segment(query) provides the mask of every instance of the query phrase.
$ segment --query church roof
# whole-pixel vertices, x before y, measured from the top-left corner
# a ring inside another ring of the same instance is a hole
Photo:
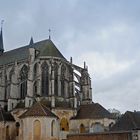
[[[11,113],[9,112],[3,111],[5,110],[0,107],[0,122],[5,121],[15,121],[15,120]]]
[[[110,114],[109,111],[107,111],[104,107],[97,103],[91,103],[93,104],[89,104],[81,105],[79,111],[77,112],[77,116],[76,116],[71,119],[95,119],[108,118],[112,118],[111,112]]]
[[[39,102],[36,103],[23,114],[19,117],[22,118],[24,118],[34,116],[39,116],[54,117],[58,117],[53,113],[45,106]]]
[[[121,131],[121,130],[125,131],[129,131],[135,129],[140,129],[140,112],[132,112],[128,111],[123,115],[122,116],[116,123],[117,124],[114,124],[110,130],[113,131]]]
[[[34,48],[39,51],[38,57],[39,56],[47,56],[58,57],[64,59],[65,59],[64,57],[54,44],[51,40],[47,39],[48,40],[44,40],[39,42],[33,43],[31,46],[30,44],[26,46],[22,47],[9,51],[3,53],[0,57],[0,65],[2,65],[12,63],[16,61],[18,62],[19,61],[25,60],[29,58],[29,49],[30,47]]]

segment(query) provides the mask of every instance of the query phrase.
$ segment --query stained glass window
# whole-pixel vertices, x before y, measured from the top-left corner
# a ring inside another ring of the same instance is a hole
[[[48,96],[49,92],[49,68],[46,62],[45,61],[42,65],[42,95],[47,96]]]
[[[65,86],[65,76],[66,68],[63,64],[61,67],[61,94],[64,98]]]
[[[54,91],[55,95],[58,95],[58,67],[57,63],[54,63],[54,88],[55,86]]]
[[[20,87],[21,98],[24,99],[27,94],[27,85],[28,71],[28,67],[25,65],[24,65],[21,70],[20,73],[20,78],[21,82]]]

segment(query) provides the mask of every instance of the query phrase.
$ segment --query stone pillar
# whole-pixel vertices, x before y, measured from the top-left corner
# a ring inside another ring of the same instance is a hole
[[[51,107],[54,108],[55,106],[55,97],[53,95],[51,98]]]
[[[29,65],[28,77],[27,86],[27,96],[32,97],[33,97],[33,87],[34,73],[34,66],[35,62],[34,64],[35,58],[35,49],[33,48],[29,48],[29,58],[30,56]]]
[[[84,68],[81,73],[81,91],[83,96],[82,101],[83,104],[87,103],[86,104],[93,102],[92,101],[92,94],[91,85],[91,81],[87,70],[84,65]]]
[[[65,84],[65,98],[68,98],[68,81],[66,79]]]
[[[27,84],[27,96],[32,97],[33,97],[34,93],[33,92],[33,84],[34,76],[33,78],[34,72],[33,70],[34,68],[33,64],[30,64],[29,67],[28,77]]]
[[[52,65],[51,78],[51,106],[52,108],[55,107],[55,101],[54,88],[54,67],[52,63]]]
[[[77,99],[78,98],[74,97],[74,107],[76,110],[77,106]]]
[[[33,82],[34,78],[34,66],[35,62],[34,64],[35,58],[35,49],[33,48],[29,48],[29,69],[28,73],[27,88],[27,96],[25,98],[25,107],[28,107],[32,105],[33,103],[33,94],[34,96],[33,89],[33,84],[34,80]]]
[[[51,80],[51,95],[54,95],[54,70],[52,66]]]
[[[61,68],[59,64],[58,73],[58,96],[61,96]]]
[[[75,97],[76,99],[75,94],[75,84],[74,79],[73,70],[72,68],[70,75],[69,90],[70,88],[69,94],[70,92],[70,99],[71,107],[75,108],[74,107],[75,105],[74,101],[75,103]]]
[[[17,74],[14,73],[12,76],[11,84],[10,91],[10,97],[13,98],[19,98],[20,96],[19,95],[19,91],[18,93],[19,89],[18,85],[19,85],[18,81],[17,77],[18,79]]]
[[[48,86],[49,90],[49,94],[47,95],[51,96],[52,95],[51,91],[52,93],[51,85],[52,87],[51,83],[52,85],[51,81],[52,83],[51,78],[52,72],[51,71],[51,67],[52,66],[48,65],[49,69],[49,75],[48,76],[49,80],[48,78],[49,82],[49,88]]]
[[[14,71],[14,72],[11,78],[10,93],[10,95],[8,96],[10,96],[8,100],[8,110],[13,110],[11,109],[15,108],[16,104],[17,105],[19,97],[20,99],[19,88],[19,80],[18,82],[19,71],[18,67],[17,62],[15,62]]]
[[[38,63],[38,77],[39,75],[38,80],[39,80],[38,85],[38,93],[41,97],[42,94],[42,90],[41,92],[42,83],[41,85],[42,81],[42,76],[41,65],[42,64]]]

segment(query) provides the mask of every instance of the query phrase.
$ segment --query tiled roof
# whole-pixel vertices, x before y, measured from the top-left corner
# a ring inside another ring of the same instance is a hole
[[[69,102],[56,100],[55,103],[55,107],[58,108],[71,108],[71,107]],[[47,99],[42,99],[40,102],[47,107],[51,108],[51,101],[45,100]]]
[[[72,118],[73,119],[95,119],[106,118],[110,118],[112,117],[111,113],[108,112],[104,107],[97,103],[93,103],[91,104],[81,105],[76,117]]]
[[[9,51],[3,53],[0,57],[0,65],[12,63],[16,61],[20,61],[25,60],[29,58],[29,49],[30,47],[34,48],[39,51],[39,56],[48,56],[57,57],[65,59],[63,55],[61,53],[56,47],[52,41],[48,39],[49,40],[45,40],[38,42],[34,43],[33,45],[29,45],[22,47]]]
[[[140,112],[132,112],[128,111],[123,115],[122,116],[116,123],[117,124],[114,124],[110,130],[113,131],[119,131],[124,130],[122,131],[127,131],[135,129],[140,129]]]
[[[3,121],[15,121],[15,120],[11,113],[9,112],[3,111],[5,110],[0,107],[0,122]]]
[[[19,117],[22,118],[24,118],[34,116],[39,116],[54,117],[58,117],[50,111],[47,107],[39,102],[36,103],[23,114]]]

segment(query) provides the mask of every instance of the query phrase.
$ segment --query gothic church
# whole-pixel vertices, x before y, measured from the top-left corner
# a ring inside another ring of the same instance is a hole
[[[67,139],[67,134],[100,132],[107,131],[109,128],[110,124],[115,123],[111,115],[104,107],[99,104],[92,101],[92,96],[91,79],[89,75],[87,67],[85,63],[83,68],[76,65],[72,63],[72,57],[69,62],[61,53],[54,44],[51,39],[51,38],[37,42],[34,42],[32,37],[29,44],[10,51],[4,52],[4,47],[2,30],[1,28],[0,37],[0,140],[62,140]]]

